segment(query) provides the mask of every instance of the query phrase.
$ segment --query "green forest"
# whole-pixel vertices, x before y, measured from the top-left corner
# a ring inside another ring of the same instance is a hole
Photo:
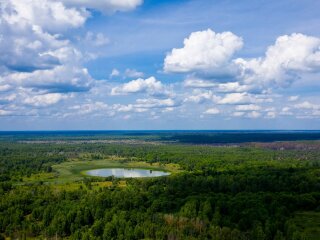
[[[215,144],[204,142],[201,137],[201,145],[187,141],[172,141],[173,136],[138,135],[115,135],[104,136],[63,136],[0,136],[0,239],[94,239],[98,240],[121,239],[210,239],[294,240],[320,239],[320,142],[315,140],[251,142],[231,143],[233,142]],[[110,168],[115,166],[129,168],[157,169],[169,171],[170,175],[165,177],[137,178],[91,177],[84,174],[84,170],[100,167]]]

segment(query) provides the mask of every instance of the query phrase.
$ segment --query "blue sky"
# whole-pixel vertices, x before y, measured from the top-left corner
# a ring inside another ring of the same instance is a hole
[[[95,1],[65,0],[14,0],[0,2],[0,130],[137,129],[320,129],[320,17],[318,12],[320,2],[315,0],[298,1],[294,0],[273,1],[181,0],[168,1],[142,0],[99,0]]]

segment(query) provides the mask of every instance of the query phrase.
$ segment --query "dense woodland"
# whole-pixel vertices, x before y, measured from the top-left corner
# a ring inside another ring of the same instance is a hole
[[[298,142],[286,143],[227,145],[223,146],[168,144],[148,144],[136,142],[135,144],[88,142],[76,143],[50,142],[38,143],[14,141],[3,138],[0,144],[0,238],[9,237],[16,239],[171,239],[278,239],[316,239],[314,235],[308,235],[295,221],[297,213],[320,213],[320,142]],[[106,179],[84,178],[80,187],[76,189],[55,189],[52,183],[43,182],[25,183],[23,179],[37,173],[50,173],[55,171],[51,166],[74,159],[85,161],[104,159],[109,156],[121,156],[122,162],[137,161],[165,164],[171,163],[178,164],[182,170],[166,177],[139,179],[126,179],[126,187],[118,187],[119,179],[111,178]],[[90,186],[96,181],[111,181],[113,186],[96,188]],[[314,229],[315,235],[320,229]]]

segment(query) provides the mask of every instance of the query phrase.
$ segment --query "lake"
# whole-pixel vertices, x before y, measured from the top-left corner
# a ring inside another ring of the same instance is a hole
[[[89,170],[85,172],[85,174],[91,176],[106,177],[113,176],[117,178],[136,178],[153,177],[157,177],[170,175],[170,173],[169,172],[154,170],[143,169],[133,168],[102,168],[104,169],[99,169]]]

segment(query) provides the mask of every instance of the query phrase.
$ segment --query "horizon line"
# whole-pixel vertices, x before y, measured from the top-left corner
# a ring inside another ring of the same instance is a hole
[[[60,129],[52,130],[44,129],[42,130],[0,130],[0,132],[82,132],[103,132],[103,131],[107,132],[112,132],[131,131],[135,131],[133,132],[141,131],[145,132],[152,131],[320,131],[320,129],[69,129],[71,130],[65,129]]]

